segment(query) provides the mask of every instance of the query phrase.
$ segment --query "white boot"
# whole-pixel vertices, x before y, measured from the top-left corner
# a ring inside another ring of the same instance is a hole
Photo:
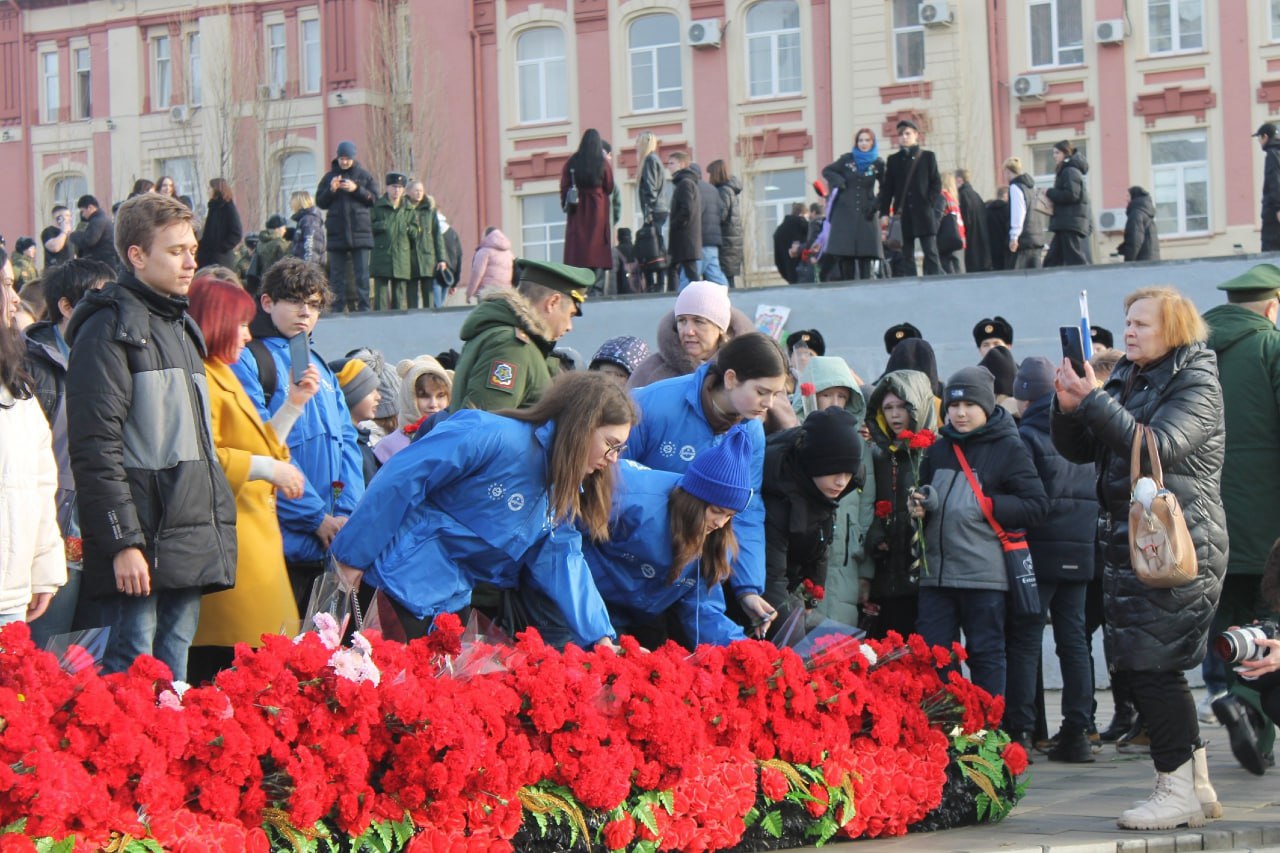
[[[1121,828],[1139,830],[1166,830],[1183,826],[1196,827],[1206,825],[1205,811],[1197,795],[1194,777],[1193,760],[1188,760],[1174,771],[1169,773],[1158,772],[1154,792],[1146,801],[1122,813],[1117,822]]]
[[[1223,811],[1215,790],[1209,779],[1206,748],[1202,745],[1193,752],[1193,773],[1195,793],[1201,804],[1205,818],[1216,819],[1222,817]]]

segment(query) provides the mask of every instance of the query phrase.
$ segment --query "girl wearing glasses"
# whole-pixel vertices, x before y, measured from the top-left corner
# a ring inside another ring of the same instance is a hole
[[[389,597],[409,640],[426,634],[435,615],[468,607],[474,586],[484,582],[508,592],[524,584],[556,605],[570,638],[583,647],[610,640],[615,633],[582,554],[583,533],[593,540],[607,540],[615,467],[611,464],[626,442],[638,412],[624,390],[602,373],[580,372],[561,375],[534,407],[490,413],[476,410],[459,411],[390,459],[374,480],[348,523],[334,539],[331,551],[347,581],[355,586],[365,579]]]
[[[763,599],[765,579],[764,510],[759,496],[766,440],[761,420],[777,398],[785,394],[788,366],[776,342],[760,333],[748,333],[726,343],[713,358],[688,375],[665,380],[633,392],[644,418],[633,430],[626,457],[649,467],[683,474],[698,456],[721,442],[728,431],[742,422],[750,440],[752,497],[736,524],[739,549],[729,581],[738,611],[735,616],[751,626],[753,634],[762,638],[777,611]]]

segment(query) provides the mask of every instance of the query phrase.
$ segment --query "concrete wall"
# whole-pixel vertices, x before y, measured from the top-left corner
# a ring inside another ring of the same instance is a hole
[[[1244,255],[1223,258],[978,275],[892,280],[881,282],[762,288],[734,291],[732,302],[753,317],[758,305],[785,305],[791,309],[788,330],[817,328],[827,341],[828,354],[844,357],[864,381],[873,381],[881,372],[886,360],[882,334],[889,326],[908,320],[920,328],[937,352],[941,378],[979,359],[970,333],[977,320],[1000,313],[1015,329],[1014,353],[1017,359],[1042,354],[1056,361],[1060,352],[1057,327],[1078,322],[1078,292],[1088,289],[1092,322],[1113,330],[1118,342],[1123,332],[1123,297],[1132,290],[1145,285],[1172,284],[1191,297],[1203,311],[1223,301],[1215,286],[1260,262],[1277,260],[1276,256]],[[391,360],[461,347],[457,334],[468,309],[447,309],[438,313],[419,312],[337,316],[321,320],[314,336],[318,350],[331,360],[363,344],[382,349]],[[589,300],[573,331],[561,342],[588,358],[606,338],[628,333],[654,344],[658,320],[674,306],[674,295],[654,295]]]

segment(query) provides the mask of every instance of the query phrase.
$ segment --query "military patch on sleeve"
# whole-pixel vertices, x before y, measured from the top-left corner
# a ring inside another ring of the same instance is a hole
[[[518,366],[510,361],[502,360],[494,360],[491,365],[487,382],[487,387],[513,393],[517,376]]]

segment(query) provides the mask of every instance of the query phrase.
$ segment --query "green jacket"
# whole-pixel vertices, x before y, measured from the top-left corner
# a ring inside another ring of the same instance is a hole
[[[437,209],[433,197],[427,196],[416,208],[412,208],[415,214],[409,232],[412,257],[411,278],[415,280],[433,277],[438,263],[446,258],[443,234],[440,228]]]
[[[259,289],[261,280],[272,265],[290,252],[290,244],[282,237],[277,238],[270,230],[264,229],[259,234],[259,240],[245,276],[245,283],[249,285],[249,289],[255,292]]]
[[[1226,449],[1221,481],[1221,494],[1226,512],[1229,544],[1228,573],[1261,575],[1269,552],[1280,533],[1280,517],[1275,513],[1280,504],[1280,375],[1280,332],[1264,317],[1238,305],[1224,304],[1212,308],[1203,315],[1210,328],[1209,347],[1216,351],[1226,427]]]
[[[34,264],[29,258],[22,254],[14,253],[10,259],[13,267],[15,292],[20,292],[26,284],[39,278],[39,273]]]
[[[417,217],[415,210],[406,198],[402,197],[399,207],[394,207],[385,193],[373,205],[370,213],[374,244],[370,255],[369,270],[372,278],[408,280],[412,277],[412,255],[410,232]]]
[[[558,371],[557,360],[550,355],[554,346],[547,330],[528,301],[514,290],[501,290],[484,295],[480,303],[467,317],[460,332],[464,345],[455,370],[450,411],[472,408],[490,411],[506,408],[525,408],[536,402]]]

